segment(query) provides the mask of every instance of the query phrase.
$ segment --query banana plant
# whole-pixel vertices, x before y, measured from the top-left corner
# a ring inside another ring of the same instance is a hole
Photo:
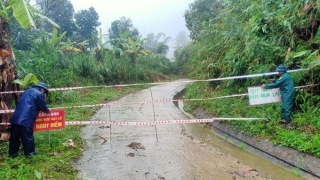
[[[38,13],[38,10],[33,7],[28,3],[24,0],[7,0],[7,6],[5,6],[5,2],[1,1],[0,8],[1,6],[0,13],[0,17],[4,18],[5,20],[9,20],[8,14],[8,10],[12,8],[13,14],[15,18],[24,29],[28,29],[33,27],[35,28],[36,26],[34,21],[34,17],[39,17],[51,23],[54,27],[59,28],[59,25],[47,17],[42,15]]]
[[[122,43],[122,46],[125,47],[125,53],[130,57],[132,65],[136,65],[136,60],[139,54],[146,56],[147,56],[152,52],[149,50],[143,49],[143,42],[145,39],[140,40],[139,38],[135,41],[133,41],[129,36],[128,39],[128,43]]]
[[[56,27],[59,28],[59,26],[48,18],[39,14],[37,10],[24,0],[0,0],[0,34],[1,38],[0,41],[0,76],[1,74],[0,86],[1,92],[16,91],[21,89],[17,84],[13,83],[13,80],[17,79],[13,63],[15,56],[9,39],[10,35],[9,27],[10,13],[8,12],[12,12],[13,16],[24,29],[36,28],[34,20],[35,17],[39,17],[48,21]],[[17,102],[18,96],[16,93],[12,94],[4,93],[6,94],[0,94],[0,110],[12,109],[13,99]],[[0,117],[0,122],[9,122],[11,114],[2,114]],[[7,129],[2,125],[0,128],[0,137],[6,133]]]
[[[108,42],[107,40],[107,42],[103,42],[103,38],[105,35],[109,35],[108,34],[104,34],[103,35],[102,30],[101,27],[99,31],[97,43],[95,49],[95,57],[97,61],[103,61],[103,58],[105,53],[107,49],[105,46]]]
[[[127,54],[128,55],[130,59],[132,64],[135,67],[136,81],[137,84],[137,68],[136,63],[138,55],[141,55],[139,54],[146,56],[150,56],[148,55],[152,52],[149,50],[143,49],[143,42],[147,39],[143,39],[137,38],[136,41],[133,41],[129,36],[128,39],[128,43],[122,43],[121,45],[123,46],[125,50],[125,54]]]
[[[34,74],[30,73],[27,75],[22,79],[17,79],[13,81],[13,83],[18,84],[24,88],[26,88],[33,85],[38,83],[39,81],[38,79]]]
[[[88,45],[88,40],[86,40],[77,44],[74,42],[73,42],[69,39],[68,38],[66,42],[60,42],[59,45],[60,45],[62,50],[66,52],[73,51],[71,52],[75,52],[82,53],[85,46]],[[75,47],[78,46],[79,46],[79,48]]]
[[[107,42],[113,45],[113,47],[112,52],[113,50],[116,59],[119,59],[121,57],[125,47],[123,46],[125,45],[122,45],[127,43],[127,40],[130,34],[130,32],[131,31],[127,30],[125,31],[119,35],[120,37],[113,39],[111,39]]]
[[[66,31],[59,35],[58,34],[58,30],[55,28],[54,27],[52,34],[52,36],[50,40],[50,44],[53,46],[56,46],[66,34]]]

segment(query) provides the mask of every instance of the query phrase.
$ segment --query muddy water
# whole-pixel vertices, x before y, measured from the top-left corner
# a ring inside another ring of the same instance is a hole
[[[254,167],[258,169],[263,174],[268,174],[268,178],[273,179],[304,179],[295,175],[290,171],[261,157],[254,154],[245,150],[245,145],[241,144],[237,146],[228,142],[225,138],[213,132],[207,128],[203,127],[203,125],[195,124],[187,124],[186,127],[192,136],[206,143],[210,146],[216,147],[225,153],[229,154],[245,164],[249,165],[250,167]],[[185,114],[191,119],[195,119],[192,114],[188,113],[183,110],[183,101],[178,101],[175,105]],[[182,95],[178,95],[176,98],[178,99]],[[309,176],[308,176],[310,178],[314,178]]]
[[[113,179],[129,180],[153,179],[167,179],[188,180],[201,179],[205,180],[210,179],[216,180],[251,179],[300,179],[299,177],[277,166],[242,149],[228,143],[218,136],[196,124],[165,124],[167,125],[147,126],[129,126],[123,125],[101,126],[93,125],[84,127],[82,133],[86,146],[84,147],[83,156],[79,160],[75,168],[79,170],[78,179],[101,179],[106,180]],[[92,118],[92,120],[123,122],[145,122],[167,120],[177,120],[188,119],[188,117],[182,112],[171,102],[166,102],[162,103],[141,103],[119,104],[101,108]],[[173,96],[184,88],[184,83],[175,82],[157,86],[132,94],[126,96],[117,101],[126,102],[136,102],[166,99],[173,99]],[[141,144],[138,148],[127,147],[134,142]]]
[[[209,146],[213,146],[220,149],[223,152],[230,155],[235,158],[240,162],[256,169],[258,169],[261,174],[267,174],[267,177],[271,179],[289,179],[287,180],[296,179],[304,179],[297,176],[292,173],[292,172],[285,169],[265,159],[255,155],[239,147],[227,142],[226,140],[208,130],[208,129],[202,127],[196,124],[188,125],[187,128],[190,132],[192,134],[201,141],[206,142]]]

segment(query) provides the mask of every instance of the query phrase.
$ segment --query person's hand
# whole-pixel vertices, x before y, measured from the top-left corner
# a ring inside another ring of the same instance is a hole
[[[50,114],[50,109],[46,112],[44,112],[46,116],[49,116]]]
[[[265,84],[262,84],[261,87],[262,89],[265,88]]]
[[[270,83],[274,82],[274,79],[272,78],[270,79],[269,80]]]

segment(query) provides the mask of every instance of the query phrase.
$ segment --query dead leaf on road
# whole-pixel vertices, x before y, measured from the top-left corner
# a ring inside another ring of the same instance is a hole
[[[124,154],[128,157],[129,156],[130,157],[134,157],[135,154],[133,153],[127,153],[129,154]]]
[[[141,143],[137,142],[132,142],[126,147],[131,147],[133,149],[145,149],[145,148]]]
[[[166,180],[166,178],[160,175],[158,175],[158,178],[162,180]]]

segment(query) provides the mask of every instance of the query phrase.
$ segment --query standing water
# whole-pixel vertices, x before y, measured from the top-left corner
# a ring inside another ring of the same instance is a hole
[[[186,124],[185,126],[187,130],[191,133],[192,138],[196,138],[202,142],[206,143],[209,146],[217,148],[221,151],[232,156],[232,157],[236,158],[241,162],[251,167],[254,167],[259,170],[260,173],[264,174],[268,174],[268,178],[273,179],[279,179],[283,180],[288,179],[286,180],[305,179],[300,177],[292,172],[257,155],[244,149],[246,149],[244,144],[240,142],[238,146],[233,143],[231,143],[225,138],[211,130],[199,124]],[[193,115],[187,112],[185,112],[183,106],[184,106],[183,101],[174,101],[176,106],[185,114],[191,119],[196,119]],[[184,91],[180,91],[173,99],[178,99],[184,95]],[[308,179],[312,179],[314,177],[308,177]]]

